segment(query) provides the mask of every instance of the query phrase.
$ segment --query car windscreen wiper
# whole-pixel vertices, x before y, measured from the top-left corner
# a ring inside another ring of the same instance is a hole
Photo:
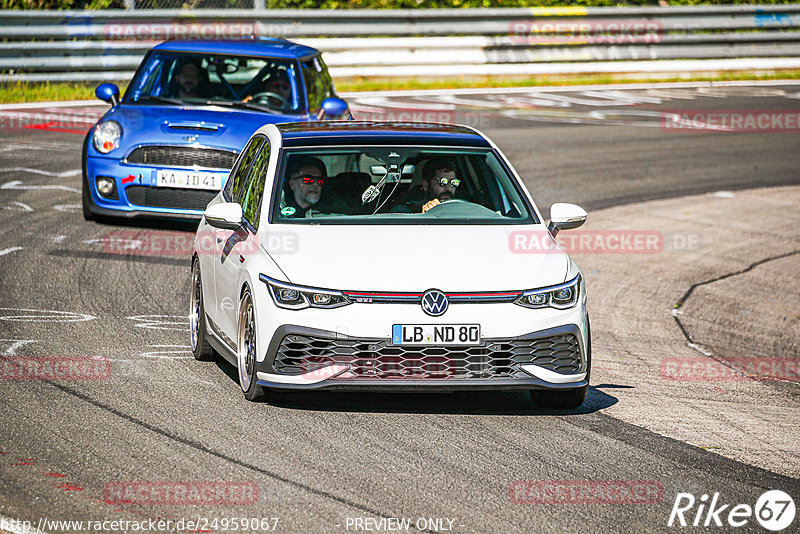
[[[188,103],[179,99],[160,96],[158,95],[141,95],[135,102],[148,101],[154,101],[172,104],[181,105],[185,105]]]
[[[227,100],[210,100],[205,103],[208,105],[212,105],[227,106],[231,107],[249,109],[264,112],[271,114],[279,114],[279,112],[263,106],[256,104],[248,102],[233,101]]]

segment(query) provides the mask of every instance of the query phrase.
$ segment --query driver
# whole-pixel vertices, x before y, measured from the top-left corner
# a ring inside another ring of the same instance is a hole
[[[455,192],[461,181],[456,174],[455,167],[449,159],[443,158],[435,158],[426,162],[423,167],[421,189],[412,190],[409,195],[410,199],[396,207],[392,212],[399,212],[424,213],[443,202],[453,199]]]
[[[291,85],[288,74],[285,70],[276,70],[260,90],[260,94],[264,93],[270,107],[281,110],[286,110],[290,108],[292,95]],[[257,94],[245,97],[242,102],[251,102]]]

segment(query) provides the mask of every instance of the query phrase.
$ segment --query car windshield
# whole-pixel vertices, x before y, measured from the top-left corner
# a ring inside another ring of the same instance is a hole
[[[504,224],[532,223],[537,221],[516,180],[494,151],[489,149],[467,149],[377,146],[379,147],[320,149],[293,149],[284,151],[276,188],[276,199],[272,220],[277,222],[323,224],[435,224],[439,223]]]
[[[126,98],[127,102],[152,104],[167,103],[201,105],[220,105],[245,108],[274,113],[301,114],[301,100],[298,88],[295,63],[288,61],[268,58],[180,52],[154,51],[149,55],[132,84]]]

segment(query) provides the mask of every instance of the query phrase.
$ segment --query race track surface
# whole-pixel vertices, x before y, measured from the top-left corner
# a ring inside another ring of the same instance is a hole
[[[381,518],[408,518],[411,530],[466,532],[619,532],[676,531],[666,525],[678,493],[720,495],[720,504],[753,504],[764,491],[778,489],[800,499],[800,480],[680,441],[606,413],[615,403],[637,403],[635,391],[618,400],[615,390],[632,387],[621,372],[613,388],[593,382],[585,407],[571,412],[544,411],[523,393],[396,394],[320,393],[289,395],[280,405],[247,403],[241,396],[234,369],[225,362],[195,362],[188,347],[189,256],[179,244],[161,253],[137,254],[126,246],[155,232],[189,242],[192,230],[162,224],[148,227],[84,222],[80,212],[81,135],[105,108],[76,106],[0,111],[0,355],[7,357],[108,359],[111,366],[95,380],[0,380],[0,517],[26,520],[46,532],[80,531],[48,523],[54,520],[202,520],[161,531],[224,531],[220,518],[269,518],[252,532],[386,532],[393,522],[376,523]],[[593,210],[704,193],[798,184],[800,85],[777,86],[506,91],[460,95],[364,96],[350,99],[358,117],[470,123],[490,136],[512,161],[545,216],[552,202],[573,202]],[[218,504],[179,501],[119,503],[113,489],[129,483],[233,484],[243,492],[225,494]],[[573,481],[595,492],[569,503],[531,490],[554,481]],[[715,112],[770,116],[769,122],[726,127],[710,117]],[[740,224],[781,225],[781,213],[764,213]],[[644,489],[643,493],[615,496],[599,480],[621,487]],[[780,394],[798,401],[798,383],[780,382]],[[596,347],[611,346],[617,332],[597,331]],[[770,242],[761,242],[753,249],[753,261],[770,256]],[[691,127],[675,118],[682,116],[704,121]],[[764,531],[752,520],[738,531]],[[678,329],[663,333],[684,345]],[[800,307],[796,301],[783,305],[792,314]],[[595,363],[614,356],[596,351]],[[658,338],[638,340],[657,349]],[[704,280],[686,279],[686,287]]]

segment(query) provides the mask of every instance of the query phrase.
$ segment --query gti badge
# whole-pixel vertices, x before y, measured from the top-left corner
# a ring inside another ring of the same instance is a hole
[[[421,301],[422,308],[425,313],[432,316],[440,316],[444,314],[448,308],[449,304],[447,296],[441,291],[434,289],[429,289],[423,295]]]

